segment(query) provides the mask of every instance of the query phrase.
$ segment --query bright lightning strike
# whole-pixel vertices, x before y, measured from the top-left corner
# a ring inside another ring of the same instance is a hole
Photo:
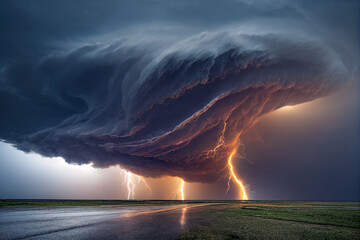
[[[136,184],[138,184],[140,182],[144,183],[144,184],[149,191],[152,192],[150,188],[147,184],[145,180],[140,176],[133,174],[130,172],[126,172],[125,179],[125,180],[127,184],[128,193],[127,200],[131,200],[130,199],[134,200],[135,198],[135,190]]]
[[[244,200],[248,200],[248,199],[247,195],[246,190],[242,182],[237,177],[234,171],[232,163],[232,159],[233,157],[236,153],[236,148],[230,155],[228,159],[228,165],[230,173],[229,183],[228,182],[228,187],[227,192],[230,186],[231,185],[229,185],[231,179],[234,179],[235,181],[239,186],[241,190],[240,197],[240,199]]]
[[[180,185],[177,190],[173,193],[174,197],[174,199],[178,198],[180,196],[182,201],[186,200],[185,199],[184,194],[184,181],[183,179],[179,179],[181,180]]]
[[[181,198],[184,202],[184,181],[185,180],[181,179],[181,187],[180,188]]]

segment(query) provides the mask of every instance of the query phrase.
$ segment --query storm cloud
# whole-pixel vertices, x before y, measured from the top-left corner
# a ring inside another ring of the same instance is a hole
[[[227,160],[231,151],[236,148],[241,140],[241,134],[252,126],[259,117],[283,106],[307,102],[330,94],[341,87],[351,78],[353,70],[347,66],[349,56],[341,50],[344,46],[332,44],[321,36],[309,34],[313,29],[302,25],[299,31],[283,29],[275,23],[270,28],[254,22],[252,26],[230,26],[198,32],[194,30],[186,32],[183,36],[174,30],[136,32],[135,27],[118,37],[108,29],[103,29],[107,40],[101,41],[95,37],[84,37],[79,41],[64,41],[65,48],[49,47],[35,54],[31,53],[32,58],[11,59],[8,54],[2,59],[3,65],[0,75],[0,107],[1,121],[0,138],[26,152],[32,151],[48,157],[62,156],[69,163],[85,164],[89,163],[102,168],[117,165],[141,176],[158,177],[167,175],[180,177],[187,181],[206,182],[215,181],[227,174]],[[266,11],[256,6],[256,11]]]

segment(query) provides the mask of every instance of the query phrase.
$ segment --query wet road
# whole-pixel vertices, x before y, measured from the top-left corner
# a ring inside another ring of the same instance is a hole
[[[185,204],[184,205],[156,206],[105,206],[83,207],[32,207],[10,208],[0,208],[0,239],[177,239],[180,234],[185,230],[195,225],[204,223],[200,216],[200,212],[206,209],[220,207],[215,205]]]

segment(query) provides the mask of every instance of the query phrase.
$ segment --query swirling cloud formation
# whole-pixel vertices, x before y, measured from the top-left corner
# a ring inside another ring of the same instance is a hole
[[[64,53],[52,53],[35,62],[11,65],[5,72],[3,81],[7,87],[1,91],[2,98],[7,100],[11,106],[4,109],[2,114],[8,122],[9,128],[2,132],[2,138],[14,144],[23,151],[33,151],[49,157],[60,156],[73,163],[92,163],[97,167],[106,167],[117,164],[137,174],[154,177],[166,175],[178,176],[188,181],[213,181],[224,175],[229,152],[237,146],[241,133],[252,125],[257,118],[266,113],[286,105],[305,102],[331,93],[348,79],[345,67],[337,56],[330,48],[315,40],[278,34],[253,35],[235,32],[224,31],[197,35],[173,44],[167,44],[159,39],[145,42],[124,40],[105,45],[100,44],[81,46]]]
[[[225,1],[229,15],[236,4],[242,4],[239,10],[244,11],[240,20],[245,24],[227,24],[239,15],[234,11],[228,19],[222,16],[227,22],[226,27],[219,27],[215,21],[207,15],[198,17],[179,8],[180,13],[174,12],[174,17],[161,15],[157,21],[167,22],[162,18],[185,23],[186,27],[175,24],[167,26],[158,24],[158,28],[140,31],[134,22],[120,34],[113,30],[120,19],[105,18],[105,12],[112,10],[107,7],[87,4],[93,11],[99,8],[99,13],[106,21],[106,28],[86,14],[82,17],[91,19],[89,27],[95,33],[91,36],[82,27],[88,23],[84,20],[74,21],[79,11],[72,12],[71,8],[55,5],[66,12],[68,20],[60,14],[52,16],[47,14],[53,3],[44,3],[42,8],[29,8],[42,13],[31,17],[33,25],[24,21],[19,29],[7,30],[0,49],[4,56],[0,60],[0,139],[9,143],[26,152],[32,151],[48,157],[62,156],[69,163],[85,164],[89,163],[102,168],[117,165],[139,175],[154,177],[167,175],[180,177],[187,181],[208,182],[215,181],[227,173],[227,159],[241,140],[241,134],[252,126],[259,117],[280,107],[309,101],[330,94],[348,81],[351,75],[347,67],[347,56],[338,52],[344,47],[329,41],[329,37],[316,37],[313,30],[305,31],[308,27],[293,22],[291,26],[299,26],[298,31],[282,27],[278,20],[264,24],[256,20],[253,29],[245,18],[263,15],[269,7],[274,7],[271,11],[286,17],[303,15],[299,8],[283,3],[271,6],[265,1],[257,1],[253,3]],[[199,24],[204,17],[214,26],[207,31],[200,31],[195,27],[189,27],[191,20]],[[28,7],[25,2],[17,6],[20,16],[26,16]],[[31,31],[39,31],[31,39],[24,38],[24,34],[30,35]],[[49,19],[49,26],[41,24],[38,19]],[[5,2],[9,9],[15,9],[11,2]],[[142,6],[136,4],[133,8],[140,12]],[[55,29],[55,23],[60,24],[62,31]],[[130,20],[123,20],[122,27]],[[145,22],[150,16],[143,15]],[[155,4],[167,5],[161,1]],[[3,12],[4,19],[9,15]],[[98,32],[102,37],[95,37]],[[189,13],[189,19],[184,18]]]

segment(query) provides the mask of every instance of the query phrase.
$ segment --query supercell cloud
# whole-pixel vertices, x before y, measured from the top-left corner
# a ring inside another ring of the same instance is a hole
[[[61,49],[42,44],[42,50],[28,58],[12,58],[10,54],[3,56],[0,77],[0,107],[1,121],[0,138],[26,152],[32,151],[48,157],[62,156],[67,162],[80,164],[91,163],[98,168],[117,165],[143,176],[158,177],[166,175],[178,176],[187,181],[212,182],[227,174],[227,158],[241,141],[241,134],[252,126],[259,117],[283,106],[307,102],[330,94],[345,84],[351,77],[351,70],[346,65],[346,55],[338,50],[345,46],[332,44],[321,36],[314,35],[303,25],[299,31],[281,28],[275,24],[270,27],[256,23],[238,26],[231,25],[207,31],[189,31],[182,35],[173,31],[143,31],[137,26],[118,34],[107,29],[100,37],[74,37],[73,41],[65,40]]]

